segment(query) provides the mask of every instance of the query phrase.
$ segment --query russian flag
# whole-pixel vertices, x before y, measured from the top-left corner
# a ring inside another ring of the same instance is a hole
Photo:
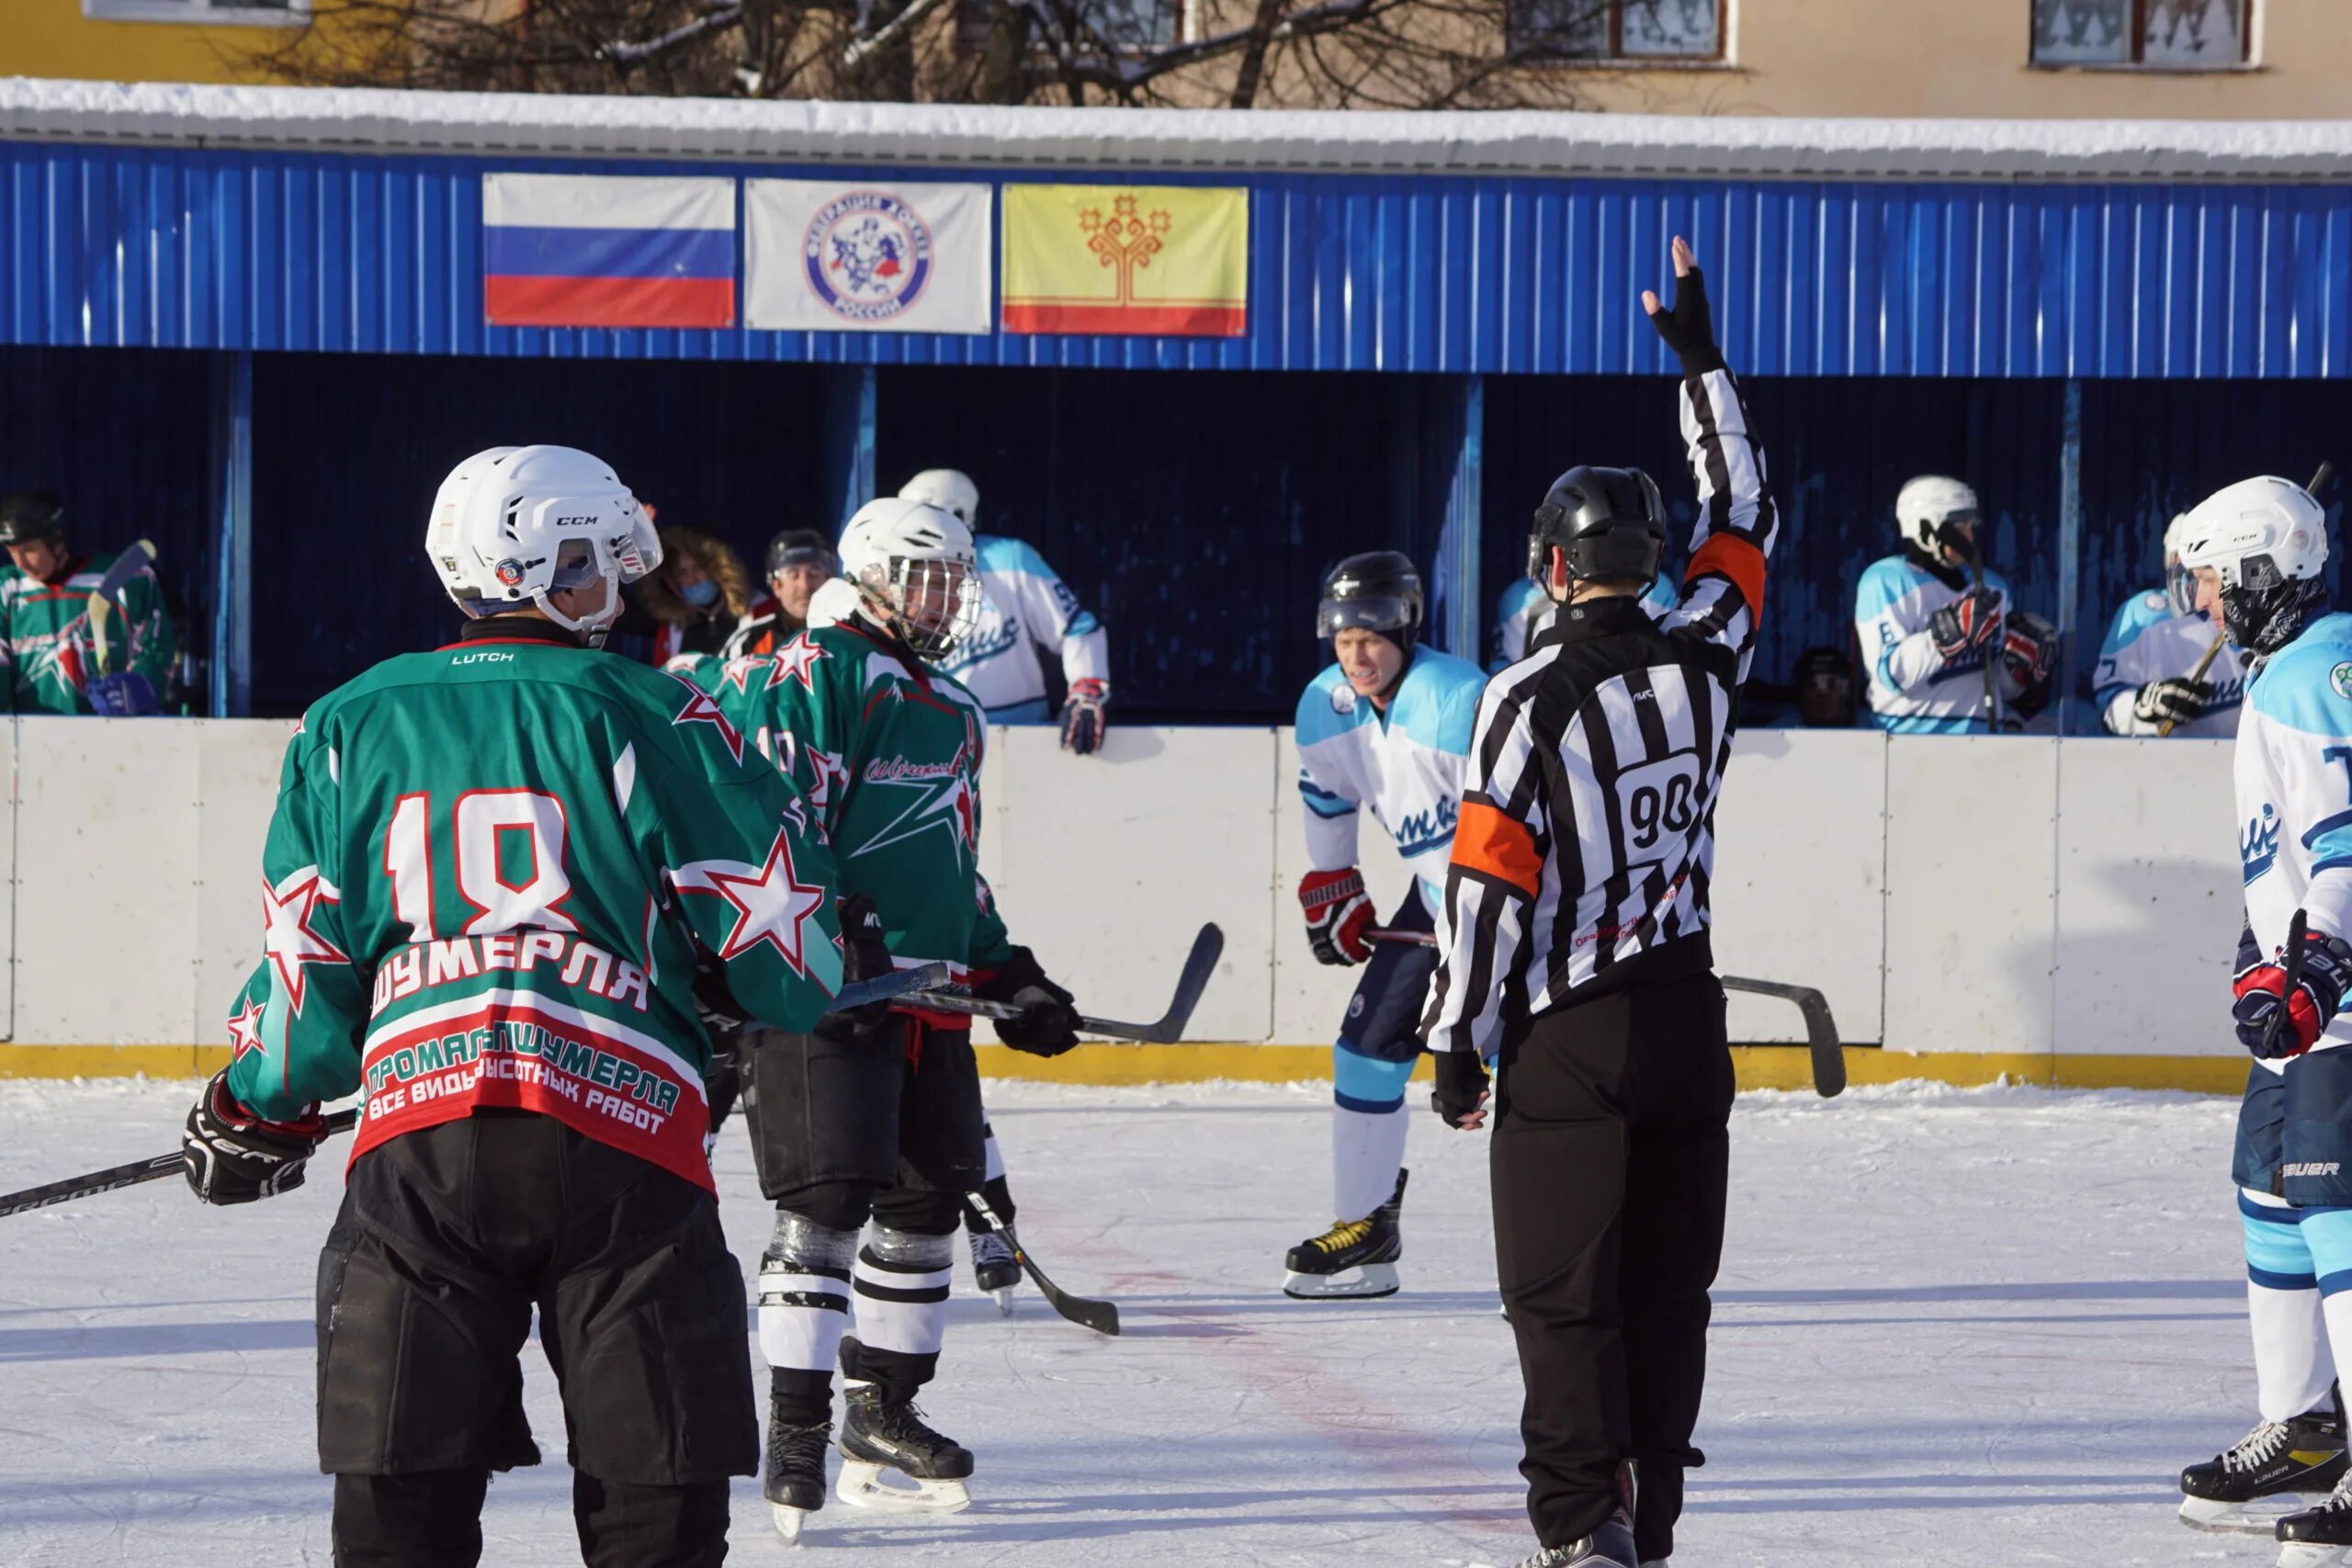
[[[492,325],[725,328],[735,321],[736,236],[735,180],[727,178],[505,174],[483,175],[485,313]]]

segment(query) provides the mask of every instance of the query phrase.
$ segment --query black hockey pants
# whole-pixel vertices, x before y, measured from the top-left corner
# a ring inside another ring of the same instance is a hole
[[[1668,1558],[1681,1506],[1683,1471],[1703,1461],[1690,1443],[1703,1386],[1710,1287],[1719,1263],[1726,1198],[1729,1112],[1735,1090],[1721,987],[1710,974],[1628,987],[1543,1014],[1505,1036],[1490,1156],[1498,1275],[1521,1366],[1525,1395],[1521,1424],[1530,1520],[1546,1548],[1577,1540],[1601,1524],[1617,1502],[1612,1481],[1621,1461],[1636,1461],[1636,1543],[1642,1561]]]
[[[318,1294],[319,1439],[322,1470],[337,1476],[334,1539],[339,1564],[466,1566],[480,1557],[479,1513],[488,1472],[538,1461],[521,1401],[520,1351],[537,1314],[539,1338],[562,1392],[583,1560],[594,1568],[702,1568],[725,1557],[727,1478],[755,1472],[758,1450],[741,1274],[719,1228],[714,1200],[703,1189],[536,1113],[493,1111],[405,1134],[357,1159],[321,1260]]]

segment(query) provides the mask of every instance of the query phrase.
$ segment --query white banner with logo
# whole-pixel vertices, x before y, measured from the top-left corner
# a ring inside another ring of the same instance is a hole
[[[835,181],[745,180],[747,238],[745,321],[753,329],[915,332],[978,334],[991,331],[992,187],[975,184],[848,184]]]

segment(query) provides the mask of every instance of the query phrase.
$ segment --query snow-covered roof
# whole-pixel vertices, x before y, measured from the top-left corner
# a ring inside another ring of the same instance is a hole
[[[2258,180],[2352,180],[2352,121],[2164,121],[1905,119],[1690,117],[1530,111],[1432,112],[1169,110],[657,98],[110,83],[0,78],[0,138],[216,147],[911,164],[1403,173],[1880,178]]]

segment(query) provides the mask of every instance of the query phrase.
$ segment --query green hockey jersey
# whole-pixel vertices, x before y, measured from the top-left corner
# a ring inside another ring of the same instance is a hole
[[[89,597],[118,558],[99,552],[73,560],[63,577],[51,583],[12,570],[0,581],[0,662],[6,665],[10,710],[15,712],[86,715],[93,711],[84,694],[87,680],[98,674],[87,613]],[[122,670],[145,674],[159,700],[169,692],[170,673],[177,653],[175,635],[152,570],[142,570],[123,585],[121,616],[109,621],[110,660]]]
[[[864,892],[873,899],[893,956],[901,967],[939,960],[958,976],[991,969],[1008,958],[1011,946],[977,860],[981,812],[978,784],[988,722],[982,707],[962,686],[852,621],[804,632],[772,655],[707,661],[697,669],[755,747],[786,774],[821,817],[832,845],[844,893]]]
[[[729,987],[742,1009],[781,1029],[808,1030],[841,985],[834,864],[820,825],[787,781],[754,753],[708,694],[682,679],[573,644],[547,624],[510,617],[472,624],[456,645],[390,660],[314,704],[288,747],[263,863],[264,956],[231,1016],[231,1091],[257,1113],[277,1119],[365,1087],[353,1157],[400,1134],[497,1106],[535,1110],[708,1188],[703,1079],[710,1048],[692,998],[698,945],[722,961]]]

